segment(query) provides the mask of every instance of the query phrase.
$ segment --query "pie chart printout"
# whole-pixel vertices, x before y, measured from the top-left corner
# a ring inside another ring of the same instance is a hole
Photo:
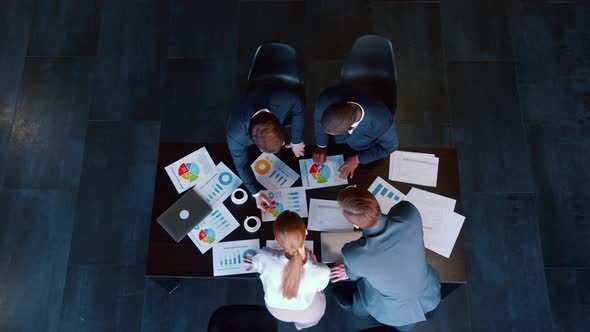
[[[284,210],[283,204],[279,203],[281,202],[272,201],[271,204],[270,211],[273,216],[275,218],[279,216]]]
[[[326,183],[330,177],[331,173],[330,169],[327,165],[321,166],[319,166],[319,165],[315,163],[310,167],[309,172],[313,178],[318,182],[316,183]]]
[[[215,233],[213,229],[209,228],[202,230],[200,230],[199,235],[199,239],[203,242],[211,244],[215,242]]]
[[[183,163],[179,166],[178,171],[178,175],[184,179],[188,181],[192,182],[198,179],[200,171],[198,166],[196,163],[190,162],[188,163]]]

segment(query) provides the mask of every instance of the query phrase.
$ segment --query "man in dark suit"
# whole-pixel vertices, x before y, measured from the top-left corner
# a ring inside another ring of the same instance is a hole
[[[319,96],[314,113],[314,130],[317,147],[313,154],[313,161],[321,165],[325,162],[328,152],[327,148],[331,135],[335,144],[347,144],[358,153],[354,156],[348,157],[339,170],[341,177],[345,178],[353,176],[355,170],[359,163],[366,164],[384,157],[396,150],[399,145],[399,141],[395,124],[392,113],[381,100],[360,88],[350,85],[338,85],[327,89]]]
[[[350,279],[356,282],[352,287],[344,287],[339,284],[334,288],[334,295],[339,306],[346,310],[351,310],[355,315],[363,317],[370,315],[383,324],[394,326],[401,331],[411,331],[417,322],[426,320],[426,314],[432,311],[438,306],[440,299],[440,274],[427,262],[424,244],[421,217],[416,207],[409,202],[403,201],[392,207],[387,215],[382,215],[378,202],[372,194],[363,188],[349,187],[339,193],[338,202],[347,221],[354,225],[363,229],[361,239],[345,244],[342,249],[343,260],[336,263],[331,271],[332,283]]]
[[[229,114],[226,123],[226,139],[235,166],[239,176],[250,193],[255,197],[258,208],[267,211],[271,202],[267,196],[259,192],[263,189],[256,179],[250,167],[251,162],[248,154],[248,147],[254,143],[260,151],[268,153],[278,153],[283,146],[291,149],[296,157],[303,156],[305,145],[303,141],[303,132],[304,116],[301,98],[293,91],[287,88],[265,86],[256,88],[250,91]],[[285,145],[285,136],[284,127],[290,124],[290,144]]]

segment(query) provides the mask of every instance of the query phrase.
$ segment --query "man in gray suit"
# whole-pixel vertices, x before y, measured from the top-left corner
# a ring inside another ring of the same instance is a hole
[[[366,189],[349,187],[339,192],[338,201],[344,216],[350,223],[363,230],[363,236],[358,240],[346,244],[342,250],[343,260],[336,263],[331,272],[332,283],[349,279],[357,282],[353,287],[335,287],[336,302],[344,309],[350,309],[357,316],[372,316],[381,323],[395,327],[401,331],[410,331],[418,322],[426,320],[425,314],[435,309],[440,301],[440,282],[439,273],[429,265],[426,259],[421,218],[415,206],[406,201],[400,202],[391,209],[387,215],[382,215],[377,201]]]

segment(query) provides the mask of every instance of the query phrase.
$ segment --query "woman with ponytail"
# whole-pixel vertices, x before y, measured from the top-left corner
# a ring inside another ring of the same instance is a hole
[[[330,269],[325,265],[318,262],[313,254],[305,248],[304,244],[307,233],[304,222],[298,214],[290,211],[283,211],[273,224],[273,231],[277,244],[283,249],[279,250],[264,248],[256,255],[245,260],[246,264],[252,264],[253,269],[260,273],[260,278],[262,282],[265,294],[265,302],[268,310],[276,318],[285,322],[293,322],[298,330],[314,326],[319,322],[325,311],[326,300],[322,291],[327,287],[330,276]]]

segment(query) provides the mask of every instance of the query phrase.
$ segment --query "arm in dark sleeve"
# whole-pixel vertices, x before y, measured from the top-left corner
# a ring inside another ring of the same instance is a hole
[[[399,140],[395,124],[395,121],[392,121],[391,125],[380,135],[376,145],[366,150],[362,151],[358,153],[358,158],[361,164],[366,164],[384,157],[396,150],[399,146]]]
[[[237,172],[250,194],[255,194],[259,192],[262,188],[255,178],[255,177],[249,164],[248,147],[241,144],[236,141],[228,135],[226,135],[227,143]]]
[[[331,98],[324,94],[323,94],[318,97],[315,108],[314,115],[314,132],[315,136],[316,144],[322,146],[327,146],[329,142],[329,134],[325,133],[322,127],[321,122],[322,116],[325,110],[332,102]]]
[[[300,96],[293,96],[293,102],[290,111],[292,115],[291,134],[291,142],[286,143],[292,143],[297,144],[303,142],[304,118],[304,110],[302,102]]]
[[[363,237],[359,239],[348,243],[343,246],[342,251],[342,258],[346,271],[348,278],[353,281],[357,280],[362,277],[362,271],[356,271],[354,262],[355,258],[359,258],[354,254],[354,249],[356,245],[363,245],[365,241]]]
[[[345,266],[347,275],[350,280],[355,281],[359,279],[361,277],[355,273],[354,269],[346,259],[343,255],[343,262]]]

